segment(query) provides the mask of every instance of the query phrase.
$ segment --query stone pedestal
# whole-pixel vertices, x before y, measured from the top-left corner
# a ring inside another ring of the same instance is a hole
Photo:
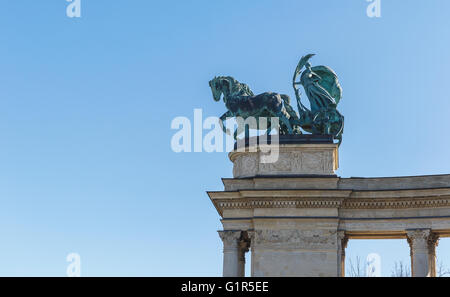
[[[338,231],[338,197],[317,203],[316,197],[304,197],[305,207],[289,209],[278,206],[279,200],[276,196],[266,197],[260,203],[274,205],[268,208],[256,205],[224,214],[223,219],[224,230],[245,230],[249,237],[252,254],[251,258],[252,276],[341,276],[343,255],[342,246],[342,235]],[[277,177],[282,179],[289,177],[335,177],[334,173],[338,166],[338,154],[337,145],[333,143],[332,139],[322,137],[318,140],[300,136],[296,139],[280,137],[279,146],[270,146],[271,154],[278,154],[271,162],[264,162],[263,158],[269,153],[267,147],[246,147],[245,151],[235,150],[228,155],[233,163],[233,175],[235,179],[258,177]],[[224,241],[224,276],[240,276],[244,273],[238,268],[239,254],[237,239],[239,235],[233,231],[221,231],[220,235]],[[226,234],[233,236],[231,241],[224,240]],[[240,217],[235,222],[233,217]]]
[[[335,171],[338,167],[338,146],[332,142],[331,138],[327,138],[311,139],[306,140],[299,137],[296,144],[292,136],[288,138],[280,137],[278,145],[270,145],[248,146],[240,150],[236,150],[229,153],[229,157],[233,164],[233,177],[240,178],[260,176],[288,176],[311,175],[334,175]],[[284,140],[289,138],[289,142]]]

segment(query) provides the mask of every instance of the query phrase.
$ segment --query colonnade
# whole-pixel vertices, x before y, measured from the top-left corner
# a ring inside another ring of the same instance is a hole
[[[436,277],[436,250],[439,240],[439,235],[435,233],[432,229],[410,229],[405,231],[405,237],[410,247],[411,265],[411,275],[414,277]],[[219,231],[219,235],[223,242],[223,277],[245,277],[245,254],[252,246],[251,241],[252,231],[247,231],[232,230],[228,231]],[[345,276],[345,251],[349,238],[345,231],[337,231],[337,257],[338,261],[337,276]]]

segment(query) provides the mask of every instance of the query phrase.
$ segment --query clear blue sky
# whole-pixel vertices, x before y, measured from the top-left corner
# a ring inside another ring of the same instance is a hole
[[[221,228],[219,217],[204,191],[223,189],[220,177],[231,177],[231,165],[225,153],[173,153],[170,147],[172,119],[177,116],[193,117],[193,108],[202,108],[204,116],[219,116],[225,111],[224,105],[213,101],[207,82],[215,75],[231,75],[248,84],[255,92],[274,91],[293,95],[290,83],[293,70],[300,56],[312,52],[317,54],[312,63],[329,65],[338,73],[344,93],[339,109],[347,117],[344,138],[340,151],[340,176],[387,176],[450,173],[449,101],[450,37],[450,0],[382,0],[382,19],[371,19],[366,16],[367,1],[361,0],[269,1],[265,0],[215,1],[82,0],[82,18],[73,20],[65,16],[65,0],[3,1],[0,7],[0,275],[64,276],[67,268],[66,255],[72,252],[80,253],[83,276],[156,275],[179,276],[221,275],[221,243],[216,231]],[[408,260],[409,251],[406,242],[387,243],[380,247],[378,243],[350,241],[347,257],[377,252],[381,254],[384,274],[389,275],[394,259]],[[443,239],[437,254],[450,266],[449,243]]]

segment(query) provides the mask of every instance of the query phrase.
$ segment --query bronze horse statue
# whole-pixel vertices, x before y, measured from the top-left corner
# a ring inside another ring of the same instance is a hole
[[[259,118],[263,117],[267,118],[276,117],[280,119],[280,134],[293,134],[295,127],[293,127],[293,120],[298,120],[297,114],[290,105],[290,98],[286,95],[270,92],[266,92],[255,96],[247,85],[239,82],[231,76],[220,76],[212,79],[209,83],[215,101],[220,101],[223,94],[223,100],[228,110],[220,118],[220,123],[222,128],[225,133],[230,134],[229,130],[225,128],[224,122],[227,118],[236,117],[240,117],[246,119],[250,117],[255,117],[258,126],[250,128],[259,130]],[[249,127],[238,123],[238,127],[234,132],[234,138],[236,139],[238,135],[245,131],[248,137],[248,131]],[[267,134],[272,128],[269,122],[267,126]]]

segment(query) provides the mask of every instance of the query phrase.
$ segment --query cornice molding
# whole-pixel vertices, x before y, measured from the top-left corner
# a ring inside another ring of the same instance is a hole
[[[344,209],[396,209],[419,208],[427,208],[446,207],[450,207],[450,196],[443,198],[436,198],[432,197],[428,198],[417,198],[413,197],[409,198],[402,198],[380,199],[359,199],[355,202],[354,199],[346,199],[343,203],[341,208]]]
[[[450,195],[446,195],[442,190],[436,189],[435,193],[431,190],[426,190],[429,195],[427,198],[422,191],[417,192],[409,190],[389,191],[394,197],[390,198],[359,198],[359,191],[346,190],[248,190],[229,192],[207,192],[219,213],[222,215],[224,209],[243,209],[266,208],[336,208],[344,210],[347,209],[398,209],[427,208],[450,207]],[[366,190],[364,193],[365,197],[370,196]]]

